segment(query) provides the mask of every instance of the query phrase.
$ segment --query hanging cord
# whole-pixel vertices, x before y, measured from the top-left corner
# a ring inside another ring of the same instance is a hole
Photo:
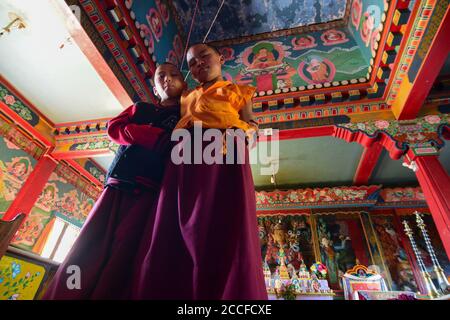
[[[183,56],[182,65],[181,63],[180,71],[182,70],[184,63],[186,55],[187,50],[189,43],[192,30],[195,20],[195,18],[199,2],[199,0],[196,1],[196,5],[194,11],[194,12],[191,23],[190,28],[186,41],[185,50],[184,48]]]
[[[225,0],[222,0],[221,5],[219,7],[213,20],[208,31],[205,36],[203,40],[203,43],[205,43],[207,38],[209,35],[210,31],[211,31],[214,24],[224,4]]]
[[[219,14],[224,4],[225,0],[222,0],[222,1],[210,26],[204,38],[202,43],[205,43]],[[198,0],[197,0],[196,7],[194,13],[193,20],[192,20],[190,29],[186,43],[185,50],[183,55],[183,59],[182,64],[180,70],[181,71],[186,57],[187,49],[189,43],[191,32],[195,17],[196,9],[197,11]],[[190,73],[189,69],[188,72],[186,75],[184,80],[186,81]]]

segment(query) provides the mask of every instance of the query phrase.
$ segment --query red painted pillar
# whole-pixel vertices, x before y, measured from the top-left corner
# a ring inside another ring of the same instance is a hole
[[[427,202],[429,208],[445,249],[448,257],[450,257],[450,178],[445,170],[440,163],[436,154],[426,155],[421,155],[416,151],[418,150],[410,149],[406,155],[407,161],[412,169],[414,170]]]
[[[12,220],[19,213],[29,214],[31,209],[34,205],[42,191],[50,176],[58,164],[51,158],[47,156],[43,156],[37,163],[34,169],[29,176],[8,209],[5,213],[2,219],[5,220]]]

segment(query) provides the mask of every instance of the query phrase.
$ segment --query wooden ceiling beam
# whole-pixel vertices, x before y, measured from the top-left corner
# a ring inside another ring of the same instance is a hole
[[[363,152],[358,166],[355,173],[353,180],[354,185],[367,185],[372,174],[378,162],[383,149],[382,145],[378,143],[375,143],[368,147],[365,147]]]
[[[429,46],[424,57],[419,67],[413,65],[416,60],[420,60],[419,53],[423,51],[427,45],[427,39],[423,39],[420,48],[409,65],[418,69],[416,74],[410,70],[401,83],[396,99],[392,102],[392,109],[395,115],[398,120],[406,120],[416,118],[428,95],[434,82],[440,71],[450,51],[450,41],[447,39],[450,32],[450,10],[448,6],[444,17],[439,23],[439,27]],[[430,26],[426,31],[424,37],[430,38],[432,31],[428,31],[433,28]]]
[[[72,38],[91,64],[103,81],[120,103],[124,109],[132,104],[132,100],[105,60],[78,21],[68,6],[59,1],[52,1],[58,9],[66,21],[67,29]]]

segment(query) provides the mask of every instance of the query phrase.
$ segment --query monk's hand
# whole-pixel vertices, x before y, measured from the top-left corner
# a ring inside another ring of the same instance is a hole
[[[250,127],[247,131],[246,129],[246,136],[249,148],[252,149],[256,146],[258,138],[259,130],[257,125],[253,124],[253,122],[249,122]]]

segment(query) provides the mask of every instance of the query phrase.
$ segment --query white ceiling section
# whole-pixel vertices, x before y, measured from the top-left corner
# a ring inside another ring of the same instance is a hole
[[[54,123],[73,122],[84,120],[111,117],[116,115],[123,110],[122,106],[69,34],[66,24],[66,19],[54,3],[49,0],[0,0],[0,30],[10,22],[8,15],[11,11],[23,18],[26,25],[26,29],[14,29],[0,37],[0,74],[48,118]]]

